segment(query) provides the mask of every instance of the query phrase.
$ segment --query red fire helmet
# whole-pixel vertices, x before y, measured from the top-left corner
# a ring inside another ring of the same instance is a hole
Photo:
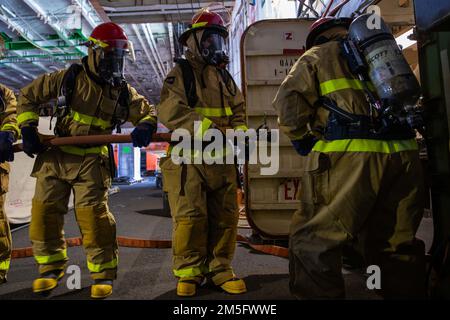
[[[97,45],[105,49],[110,48],[125,49],[129,49],[129,42],[124,30],[118,25],[112,22],[108,22],[99,25],[95,27],[90,36],[88,40],[90,41],[95,45]]]
[[[191,25],[189,27],[179,38],[179,42],[184,45],[186,45],[186,42],[190,34],[195,31],[203,29],[216,29],[224,38],[228,37],[228,31],[222,18],[219,14],[208,10],[209,9],[204,9],[198,13],[193,16]]]
[[[314,44],[314,42],[319,35],[327,30],[337,26],[341,26],[348,29],[352,21],[352,18],[338,18],[331,16],[327,16],[321,18],[317,20],[310,26],[310,30],[306,40],[306,49],[310,49]]]

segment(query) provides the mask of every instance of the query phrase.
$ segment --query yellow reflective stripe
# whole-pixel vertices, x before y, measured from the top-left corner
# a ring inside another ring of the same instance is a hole
[[[236,130],[240,130],[247,131],[248,129],[249,128],[245,125],[240,125],[238,126],[237,126],[233,129]]]
[[[348,89],[363,90],[364,88],[364,83],[361,81],[357,79],[339,78],[341,79],[335,79],[326,81],[321,83],[320,86],[321,96],[325,95],[341,90]],[[369,82],[366,82],[366,84],[370,90],[374,90],[373,84]]]
[[[39,256],[35,255],[34,257],[37,263],[40,264],[48,264],[60,261],[67,259],[67,249],[65,249],[55,254],[48,256]]]
[[[206,132],[206,130],[208,130],[213,122],[209,119],[205,117],[202,121],[201,124],[198,129],[196,133],[195,131],[195,137],[203,137]]]
[[[0,263],[0,270],[5,271],[9,270],[10,264],[10,259],[6,259],[8,260],[2,261]]]
[[[202,27],[207,25],[209,23],[207,22],[199,22],[194,24],[193,24],[191,28],[193,29],[196,28]]]
[[[63,152],[71,154],[80,156],[84,156],[87,154],[97,154],[108,155],[108,148],[107,146],[103,146],[87,148],[82,148],[74,146],[59,146],[59,147]]]
[[[82,124],[88,125],[92,125],[105,129],[111,128],[111,122],[99,118],[86,115],[73,111],[72,111],[70,115],[71,118],[76,121]]]
[[[90,37],[89,36],[88,40],[91,41],[96,44],[103,48],[105,48],[109,46],[107,43],[103,42],[100,40]]]
[[[118,262],[118,258],[116,258],[111,261],[106,263],[100,264],[96,264],[89,261],[87,261],[87,265],[90,272],[94,272],[97,273],[102,271],[106,269],[113,269],[117,268]]]
[[[198,113],[206,117],[218,117],[229,116],[233,115],[233,113],[230,107],[220,108],[199,107],[198,107],[196,107],[195,110]]]
[[[30,112],[24,112],[18,115],[17,117],[17,121],[19,125],[23,123],[24,122],[31,120],[35,120],[37,121],[39,120],[39,116],[37,113],[29,111]]]
[[[140,120],[139,119],[139,123],[144,122],[151,122],[152,124],[156,124],[157,121],[156,120],[154,116],[146,116]]]
[[[342,140],[327,141],[319,140],[314,146],[312,150],[315,151],[324,153],[335,152],[370,152],[385,153],[389,154],[403,151],[418,150],[418,146],[415,139],[403,140],[394,140],[388,141],[365,139],[344,139]]]
[[[192,268],[185,268],[177,270],[174,269],[173,272],[176,277],[181,277],[179,278],[188,277],[192,277],[197,276],[203,274],[202,269],[203,268],[198,267],[194,267]]]
[[[19,134],[20,134],[20,130],[18,126],[17,125],[8,123],[8,124],[3,125],[3,126],[0,130],[1,131],[6,131],[13,130],[17,132]]]

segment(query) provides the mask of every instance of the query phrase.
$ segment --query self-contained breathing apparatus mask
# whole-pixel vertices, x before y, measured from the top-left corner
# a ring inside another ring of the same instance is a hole
[[[415,136],[413,129],[424,135],[424,127],[421,108],[419,107],[420,93],[420,87],[417,80],[388,27],[380,16],[380,28],[368,29],[368,19],[372,18],[372,14],[364,14],[355,19],[350,25],[347,39],[341,41],[342,52],[347,61],[352,73],[357,76],[363,86],[363,90],[370,107],[369,121],[365,119],[355,119],[359,116],[348,114],[344,117],[350,123],[359,124],[368,129],[368,138],[393,139],[401,139]],[[343,116],[335,113],[331,121],[339,121]],[[326,108],[333,111],[333,102],[327,101]]]
[[[197,39],[197,35],[195,35],[199,51],[202,57],[206,63],[212,65],[216,66],[220,68],[225,68],[230,61],[229,57],[227,53],[227,46],[226,42],[224,38],[217,30],[213,29],[205,29],[200,40]]]
[[[124,49],[116,48],[112,48],[107,50],[103,49],[99,52],[98,70],[99,76],[102,80],[114,87],[121,87],[125,81],[124,74],[124,64],[125,56],[128,55],[128,50]]]

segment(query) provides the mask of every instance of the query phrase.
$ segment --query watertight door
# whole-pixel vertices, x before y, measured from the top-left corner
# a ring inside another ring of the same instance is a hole
[[[272,102],[280,85],[289,72],[291,68],[304,51],[304,46],[311,21],[300,19],[284,19],[280,20],[264,20],[256,22],[247,28],[241,40],[242,86],[247,105],[246,112],[249,128],[257,128],[263,123],[265,115],[269,129],[278,129],[276,112],[272,106]],[[304,160],[294,150],[287,136],[280,133],[279,162],[279,171],[274,175],[261,175],[260,165],[250,164],[246,167],[245,176],[246,213],[250,226],[264,237],[274,239],[282,239],[288,236],[290,222],[292,215],[299,206],[296,194],[300,185]]]

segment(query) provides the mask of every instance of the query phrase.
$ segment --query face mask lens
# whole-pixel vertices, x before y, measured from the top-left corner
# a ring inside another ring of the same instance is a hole
[[[202,55],[208,63],[219,66],[220,64],[227,63],[228,59],[226,47],[225,40],[222,36],[215,31],[211,31],[207,30],[203,34],[201,42],[201,49]]]
[[[115,49],[105,51],[103,57],[100,62],[100,67],[101,77],[106,81],[116,86],[120,84],[123,80],[124,68],[124,58],[127,53],[127,51],[123,49],[119,49],[115,48]]]
[[[123,75],[124,57],[123,51],[114,50],[110,58],[113,75],[114,77],[121,76]]]

